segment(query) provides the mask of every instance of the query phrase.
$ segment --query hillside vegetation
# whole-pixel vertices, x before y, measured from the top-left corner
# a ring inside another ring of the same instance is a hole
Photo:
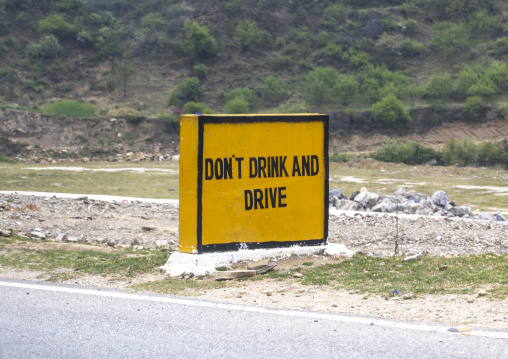
[[[349,114],[369,110],[373,119],[384,127],[399,132],[411,132],[413,124],[411,109],[425,107],[441,109],[454,106],[462,107],[462,121],[479,122],[487,108],[494,110],[498,117],[504,119],[508,111],[508,4],[499,0],[346,0],[342,1],[292,0],[140,0],[136,1],[120,0],[0,0],[0,103],[10,106],[43,110],[52,102],[63,99],[91,103],[98,116],[146,116],[168,122],[176,121],[179,113],[316,112],[342,111]],[[47,111],[61,113],[57,102]]]

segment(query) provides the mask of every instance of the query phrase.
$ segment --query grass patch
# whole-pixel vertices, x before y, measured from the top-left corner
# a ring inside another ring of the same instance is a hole
[[[328,285],[349,290],[356,290],[361,293],[366,292],[389,296],[396,291],[403,296],[409,293],[416,294],[448,294],[452,293],[465,294],[470,294],[487,285],[492,285],[495,289],[491,291],[491,295],[502,297],[508,295],[508,263],[505,255],[498,255],[490,253],[479,256],[472,256],[448,258],[432,257],[424,257],[416,262],[404,263],[401,257],[370,257],[362,255],[356,255],[340,263],[327,264],[307,269],[301,282],[306,285]],[[449,269],[442,271],[438,270],[441,265],[446,265]]]
[[[82,103],[78,101],[74,100],[63,100],[61,101],[54,102],[44,107],[43,112],[57,115],[61,116],[76,117],[96,117],[97,106],[87,103]]]
[[[5,164],[0,171],[0,190],[7,190],[75,193],[112,195],[160,199],[177,199],[179,191],[178,176],[178,163],[155,163],[136,165],[122,163],[120,164],[99,164],[89,169],[108,169],[134,167],[138,168],[171,170],[169,172],[157,171],[148,171],[144,173],[132,171],[105,172],[101,171],[88,171],[44,170],[30,169],[24,164]],[[33,165],[37,167],[45,167],[38,165]]]
[[[188,280],[168,278],[168,279],[146,283],[138,284],[131,286],[132,289],[139,291],[147,291],[151,292],[173,294],[177,294],[187,289],[197,289],[208,290],[225,287],[230,284],[225,281],[206,280],[192,279],[186,279]]]
[[[20,249],[12,249],[6,245],[14,243],[18,238],[2,239],[2,246],[0,246],[4,253],[0,257],[0,266],[16,269],[24,269],[37,271],[48,272],[63,269],[70,269],[77,273],[108,276],[109,275],[119,275],[127,277],[134,277],[137,275],[151,272],[166,262],[165,252],[161,251],[156,251],[136,254],[135,256],[127,256],[127,254],[132,253],[132,249],[127,249],[110,252],[102,252],[91,250],[72,250],[50,249],[46,250]]]

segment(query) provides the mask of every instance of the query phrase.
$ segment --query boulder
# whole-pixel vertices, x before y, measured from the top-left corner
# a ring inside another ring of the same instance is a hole
[[[355,211],[363,209],[362,205],[357,202],[345,199],[340,199],[342,200],[336,199],[338,200],[334,202],[334,205],[337,209],[342,210],[351,210]]]
[[[448,203],[448,196],[444,191],[440,190],[437,191],[432,194],[432,200],[434,204],[441,207],[445,207]]]
[[[495,215],[496,221],[506,222],[507,220],[502,214],[498,213]]]
[[[333,198],[333,197],[337,197],[339,199],[347,199],[347,197],[342,194],[342,190],[340,189],[336,189],[329,192],[329,201],[332,202]]]
[[[478,214],[478,218],[481,220],[485,220],[494,221],[496,220],[495,215],[489,213],[481,212],[479,213]]]
[[[461,217],[468,216],[471,214],[471,211],[469,207],[463,206],[455,206],[457,207],[453,207],[448,211],[451,213],[455,216]]]
[[[349,200],[354,200],[356,196],[361,192],[359,191],[354,191],[349,198]]]

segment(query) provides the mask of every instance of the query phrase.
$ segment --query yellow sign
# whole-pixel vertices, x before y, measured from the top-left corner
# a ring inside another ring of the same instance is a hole
[[[285,115],[182,115],[180,135],[180,252],[197,253],[244,249],[285,247],[296,245],[318,245],[326,243],[328,234],[328,116],[316,114],[292,114]]]

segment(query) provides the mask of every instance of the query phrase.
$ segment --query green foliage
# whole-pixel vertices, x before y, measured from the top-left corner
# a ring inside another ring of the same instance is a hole
[[[483,99],[481,97],[475,96],[471,96],[466,99],[464,106],[464,111],[466,115],[468,120],[472,122],[478,122],[485,108]]]
[[[412,127],[412,120],[408,112],[405,108],[402,102],[396,98],[394,94],[390,94],[372,106],[371,109],[372,117],[376,120],[380,122],[389,127],[407,130],[410,130]]]
[[[53,35],[48,35],[41,38],[40,42],[36,44],[32,44],[28,46],[26,52],[29,57],[36,59],[53,59],[59,56],[62,52],[62,48],[59,43],[57,38]]]
[[[508,152],[502,147],[489,142],[485,142],[480,144],[478,154],[478,164],[482,166],[488,166],[495,165],[501,163],[508,165]]]
[[[195,64],[193,67],[194,74],[200,79],[203,79],[207,77],[208,72],[208,68],[206,65],[199,63],[201,64]]]
[[[470,16],[469,20],[469,24],[476,35],[480,35],[481,34],[485,35],[489,35],[493,33],[497,26],[497,18],[489,16],[488,12],[484,9],[481,10],[477,11]]]
[[[443,74],[435,74],[431,75],[428,83],[425,88],[425,96],[432,98],[445,98],[450,95],[454,88],[454,82],[451,77],[450,73],[445,73]]]
[[[150,13],[145,15],[141,18],[141,23],[143,27],[146,27],[154,29],[159,29],[163,26],[164,20],[160,14],[156,13]]]
[[[40,34],[47,35],[52,34],[62,39],[68,38],[74,31],[74,27],[64,19],[62,15],[58,14],[51,14],[46,17],[42,19],[38,22],[37,30]]]
[[[493,10],[495,1],[493,0],[451,0],[448,2],[441,2],[446,5],[446,13],[450,18],[461,19],[465,19],[475,12],[482,11],[490,12],[489,11]]]
[[[206,104],[198,102],[188,102],[183,106],[182,113],[183,114],[213,114],[214,112],[206,106]]]
[[[435,25],[430,28],[438,33],[433,40],[434,45],[442,52],[447,55],[467,48],[470,44],[470,30],[466,23],[462,22],[457,23],[449,22],[443,22]]]
[[[271,36],[268,32],[260,30],[254,20],[241,20],[235,28],[233,38],[236,43],[244,49],[247,49],[250,45],[260,43],[264,41],[271,41]]]
[[[502,55],[508,53],[508,37],[501,37],[503,38],[499,38],[495,41],[496,49],[496,53]]]
[[[360,89],[361,93],[366,96],[369,102],[377,102],[380,98],[389,94],[393,94],[398,97],[404,97],[404,88],[410,84],[409,80],[406,76],[399,72],[392,72],[384,65],[379,67],[375,67],[371,64],[369,64],[363,68],[361,72],[361,76],[363,79]]]
[[[353,159],[353,155],[349,154],[341,153],[334,153],[329,156],[329,160],[330,162],[345,163],[350,161]]]
[[[123,25],[119,23],[116,23],[108,27],[108,26],[103,27],[99,30],[99,34],[96,45],[95,45],[98,50],[100,55],[110,59],[111,63],[112,73],[115,74],[115,59],[123,56],[124,52],[126,51],[126,47],[122,40],[124,33],[124,29]]]
[[[233,100],[240,99],[244,100],[247,104],[251,104],[256,100],[256,96],[253,90],[247,87],[243,87],[243,88],[232,89],[224,93],[224,97],[227,103]]]
[[[446,165],[452,165],[457,164],[461,166],[466,166],[475,163],[478,150],[478,148],[474,141],[468,137],[464,137],[461,141],[454,139],[447,141],[444,147],[441,152],[442,158]]]
[[[339,75],[338,80],[336,87],[337,95],[342,101],[342,105],[347,105],[358,95],[359,91],[359,84],[353,75]]]
[[[212,56],[216,53],[218,46],[214,37],[210,34],[207,26],[199,26],[198,23],[192,20],[186,20],[184,24],[185,38],[181,43],[182,50],[194,58],[204,58]]]
[[[384,143],[382,147],[378,148],[371,156],[375,159],[379,161],[395,163],[403,163],[411,165],[423,164],[434,158],[436,158],[437,154],[435,150],[429,147],[426,147],[414,141],[408,141],[399,145],[393,140],[389,140]]]
[[[263,86],[261,92],[262,97],[265,101],[274,102],[280,102],[288,96],[288,91],[285,83],[282,78],[269,75],[266,75],[263,80]]]
[[[401,25],[402,31],[406,34],[410,35],[414,35],[417,31],[418,24],[416,20],[412,19],[408,19],[404,21],[403,21]]]
[[[54,102],[44,107],[43,112],[45,113],[49,113],[61,116],[76,117],[94,117],[97,110],[97,106],[87,103],[82,103],[78,101],[72,100],[63,100],[61,101]]]
[[[236,14],[242,10],[243,8],[243,0],[221,0],[223,8],[226,13],[231,16]]]
[[[305,100],[310,104],[319,106],[325,104],[330,104],[338,101],[338,92],[337,87],[339,79],[339,73],[337,70],[330,67],[324,68],[321,67],[309,72],[303,85],[304,95]]]
[[[347,19],[350,9],[346,7],[342,4],[336,4],[330,6],[325,9],[323,16],[323,25],[328,27],[335,28],[342,22]]]
[[[249,104],[245,99],[241,98],[237,98],[231,100],[226,103],[224,111],[227,114],[244,114],[249,113]]]
[[[309,112],[309,108],[307,104],[304,102],[293,100],[289,100],[289,101],[282,103],[278,108],[278,113],[284,114],[285,113],[305,113]]]
[[[179,92],[179,98],[183,100],[192,100],[197,101],[202,91],[201,86],[199,80],[195,77],[191,77],[186,79],[177,85],[177,88]]]

